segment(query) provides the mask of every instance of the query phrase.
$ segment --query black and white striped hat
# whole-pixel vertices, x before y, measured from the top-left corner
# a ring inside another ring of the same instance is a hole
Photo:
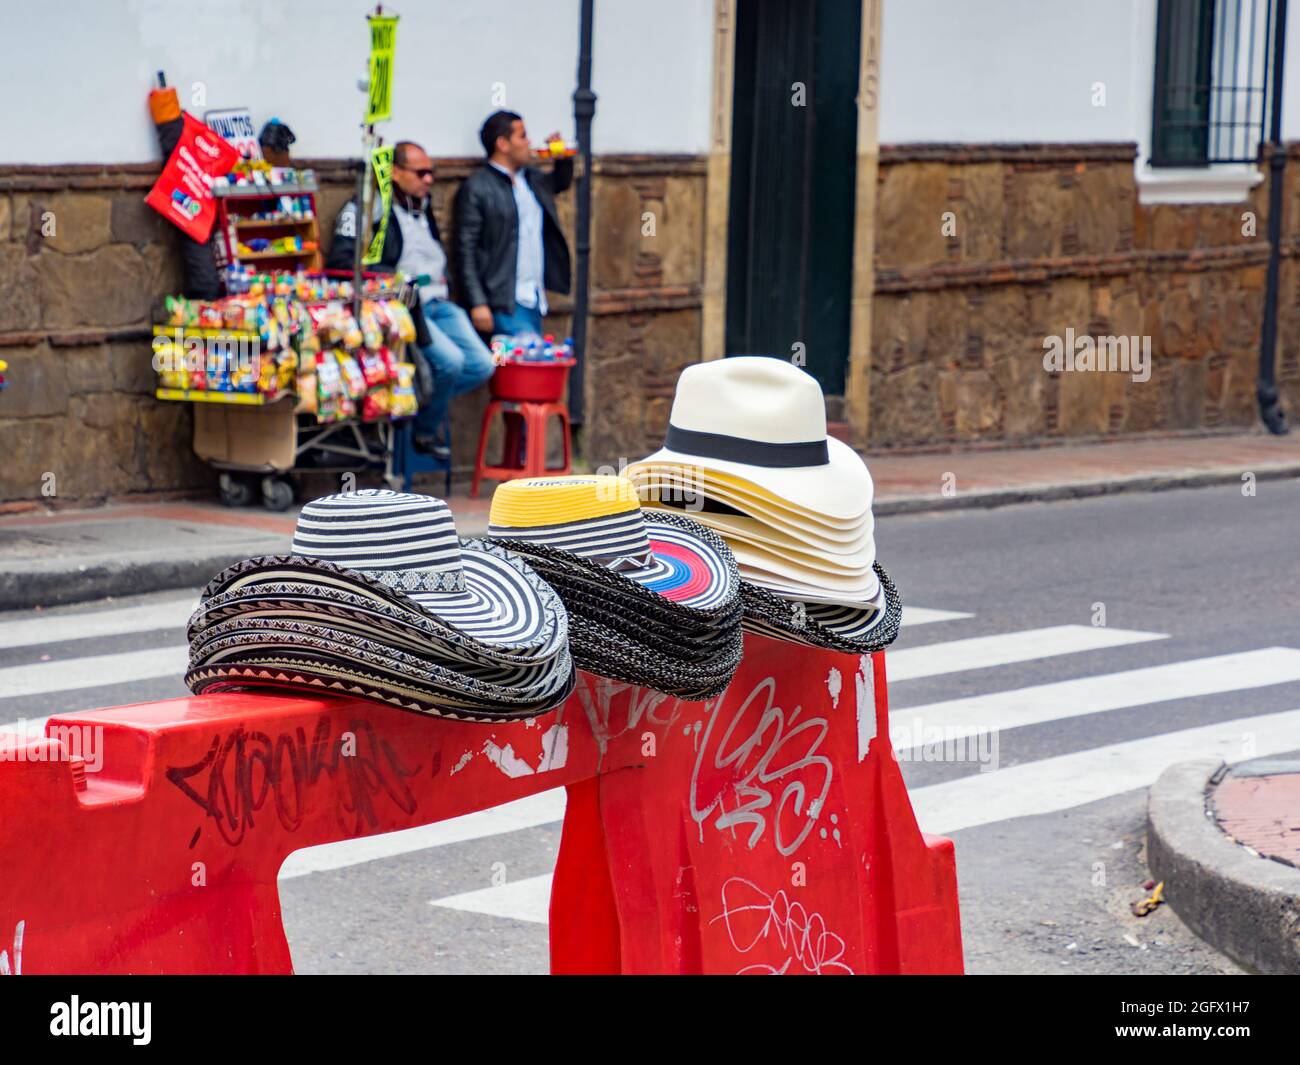
[[[447,624],[479,641],[530,646],[555,627],[563,607],[555,597],[544,595],[541,579],[496,552],[471,549],[458,538],[450,509],[440,498],[381,489],[369,489],[323,497],[305,505],[299,516],[292,544],[293,556],[326,562],[363,575],[400,593]]]
[[[365,490],[320,498],[303,507],[293,539],[293,554],[248,559],[224,570],[209,583],[189,624],[190,666],[187,681],[195,692],[247,686],[305,686],[381,699],[409,708],[472,721],[536,715],[559,704],[572,689],[574,668],[569,648],[569,617],[561,597],[520,556],[482,540],[460,540],[447,504],[432,497],[381,490]]]
[[[835,604],[812,603],[785,598],[748,581],[742,581],[745,631],[812,646],[859,654],[882,650],[896,639],[901,622],[902,602],[896,587],[881,565],[877,561],[873,567],[881,589],[873,602],[856,608]]]

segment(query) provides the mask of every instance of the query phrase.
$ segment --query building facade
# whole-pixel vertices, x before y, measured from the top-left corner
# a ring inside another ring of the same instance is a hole
[[[592,264],[582,452],[593,467],[636,458],[660,443],[679,369],[699,359],[754,352],[795,359],[822,381],[835,430],[864,449],[992,446],[1246,428],[1258,422],[1255,393],[1268,245],[1268,166],[1261,160],[1274,15],[1270,0],[995,0],[819,0],[798,6],[773,0],[599,0],[595,3]],[[298,133],[295,154],[318,170],[323,230],[351,191],[366,44],[363,6],[341,0],[245,9],[200,2],[182,27],[159,1],[52,4],[43,16],[48,47],[20,52],[2,81],[11,99],[40,96],[41,107],[15,108],[0,153],[0,357],[9,361],[10,388],[0,394],[0,502],[40,499],[44,474],[57,473],[60,502],[205,489],[214,477],[190,452],[188,406],[154,400],[147,331],[156,300],[180,287],[175,235],[142,201],[161,166],[144,98],[156,70],[165,69],[189,109],[249,105],[257,124],[276,114]],[[437,160],[436,209],[447,228],[456,185],[478,162],[477,125],[499,105],[522,112],[535,138],[557,127],[571,137],[578,6],[487,0],[467,8],[447,0],[405,14],[399,27],[391,138],[420,140]],[[1284,407],[1300,401],[1299,168],[1300,80],[1283,79],[1282,129],[1287,148],[1277,371]],[[1120,341],[1143,366],[1103,373],[1050,366],[1053,344],[1115,352]],[[471,396],[454,411],[457,461],[470,461],[482,400]],[[573,301],[555,298],[549,327],[569,332]],[[1300,61],[1296,17],[1286,33],[1291,66]],[[573,194],[558,204],[572,234]]]

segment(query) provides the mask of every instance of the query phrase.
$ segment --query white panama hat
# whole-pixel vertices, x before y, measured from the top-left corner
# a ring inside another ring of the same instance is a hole
[[[793,507],[835,522],[856,523],[872,502],[872,480],[865,464],[852,449],[826,433],[825,400],[816,379],[788,362],[764,356],[738,356],[690,365],[679,376],[664,447],[642,461],[647,464],[698,467],[747,480]]]
[[[831,522],[792,508],[768,496],[758,496],[737,489],[710,477],[701,468],[653,466],[641,463],[628,468],[627,475],[635,484],[645,506],[657,509],[673,509],[690,514],[700,512],[745,514],[768,523],[775,528],[792,530],[797,539],[807,534],[823,539],[855,544],[870,538],[874,528],[874,520],[870,507],[857,519]]]

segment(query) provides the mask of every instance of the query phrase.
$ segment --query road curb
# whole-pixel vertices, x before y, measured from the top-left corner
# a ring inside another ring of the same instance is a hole
[[[221,570],[258,551],[228,551],[196,557],[153,558],[140,560],[117,557],[87,557],[71,568],[54,568],[38,566],[0,568],[0,610],[13,610],[71,604],[108,597],[116,597],[204,585]]]
[[[1179,916],[1197,935],[1238,962],[1266,974],[1300,974],[1300,870],[1254,854],[1226,836],[1206,811],[1207,792],[1227,768],[1217,758],[1178,763],[1164,771],[1149,792],[1147,832],[1148,865],[1154,878],[1165,882],[1164,896]]]
[[[1089,498],[1106,495],[1240,484],[1243,473],[1252,472],[1258,481],[1280,480],[1300,477],[1300,463],[1286,463],[1253,468],[1241,467],[1231,469],[1145,475],[981,491],[959,492],[953,496],[927,495],[878,500],[872,505],[875,517],[932,512],[953,509],[986,509],[1016,504]]]

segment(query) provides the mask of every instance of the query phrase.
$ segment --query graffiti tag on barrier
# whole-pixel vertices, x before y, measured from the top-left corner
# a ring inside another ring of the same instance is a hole
[[[414,813],[418,801],[405,780],[418,774],[420,767],[406,767],[391,742],[377,737],[370,722],[354,719],[347,728],[355,737],[355,752],[345,754],[341,738],[333,736],[333,716],[325,714],[318,717],[310,739],[303,726],[275,737],[240,726],[225,736],[217,734],[200,762],[167,768],[167,778],[206,813],[226,843],[237,847],[267,806],[285,831],[294,831],[301,825],[310,791],[325,777],[331,782],[341,776],[344,785],[338,794],[337,812],[341,828],[353,835],[378,826],[375,798],[384,795],[405,814]],[[192,848],[198,841],[201,825],[190,842]]]
[[[788,956],[780,966],[757,962],[738,970],[737,975],[784,975],[796,963],[808,974],[853,974],[853,970],[841,960],[846,950],[843,938],[827,929],[825,919],[817,912],[810,913],[800,902],[791,902],[783,889],[772,896],[750,880],[733,876],[723,884],[721,895],[723,912],[712,919],[711,924],[723,921],[732,947],[743,955],[773,937]]]
[[[683,700],[655,690],[605,678],[590,678],[584,673],[575,689],[603,759],[611,741],[637,728],[642,722],[657,727],[671,726],[682,714]]]
[[[802,844],[815,824],[829,790],[833,772],[830,760],[817,752],[830,729],[827,719],[813,716],[800,721],[801,706],[788,713],[775,705],[775,679],[770,677],[758,684],[734,712],[727,711],[719,700],[710,714],[692,774],[690,793],[691,814],[702,830],[706,821],[717,811],[713,824],[719,831],[745,825],[752,826],[747,845],[753,850],[772,820],[774,845],[781,854],[788,857]],[[728,799],[734,800],[734,808],[728,809]]]

